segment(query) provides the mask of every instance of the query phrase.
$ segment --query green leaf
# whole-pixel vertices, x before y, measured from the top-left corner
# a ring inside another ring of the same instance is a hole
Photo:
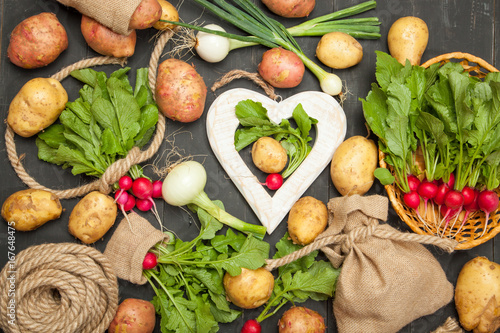
[[[75,70],[70,73],[71,76],[84,83],[92,87],[95,87],[97,80],[97,72],[94,70],[90,68],[84,68],[86,69]]]
[[[374,176],[379,180],[382,185],[390,185],[394,183],[395,179],[395,178],[389,170],[385,168],[376,168],[374,172]]]
[[[293,111],[292,116],[295,121],[296,122],[299,129],[299,134],[304,138],[308,138],[308,136],[313,124],[317,124],[317,120],[308,116],[303,107],[302,104],[299,103],[295,108]]]

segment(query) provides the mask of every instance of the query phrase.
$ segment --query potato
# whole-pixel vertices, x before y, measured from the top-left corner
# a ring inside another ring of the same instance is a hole
[[[420,65],[422,56],[427,46],[429,35],[428,28],[425,22],[418,17],[408,16],[400,18],[393,23],[389,30],[387,40],[390,54],[404,66],[407,58],[411,65]]]
[[[121,302],[117,309],[117,311],[108,329],[108,333],[152,333],[155,326],[155,309],[152,303],[141,299],[128,298]]]
[[[15,27],[10,36],[10,40],[7,51],[7,55],[11,62],[20,67],[28,69],[39,68],[47,65],[53,62],[62,52],[68,48],[68,37],[65,29],[61,24],[54,13],[43,12],[25,19]]]
[[[280,16],[290,18],[307,17],[311,13],[315,6],[315,0],[262,0],[262,3],[267,6],[268,9],[274,13]]]
[[[58,197],[49,191],[33,189],[27,189],[16,192],[8,197],[2,205],[1,214],[4,219],[13,227],[19,231],[28,231],[33,230],[52,220],[58,219],[61,215],[63,210]]]
[[[235,305],[244,309],[251,309],[259,307],[268,301],[272,293],[274,286],[274,277],[271,272],[262,267],[255,270],[250,270],[242,267],[241,275],[233,276],[226,272],[223,279],[223,283],[227,298]]]
[[[310,243],[326,228],[328,221],[328,211],[326,205],[321,201],[309,196],[299,198],[292,207],[289,213],[287,224],[289,234],[294,244],[305,245]]]
[[[500,328],[500,264],[493,262],[484,257],[477,257],[465,263],[460,272],[456,283],[455,294],[455,305],[459,316],[459,320],[463,328],[474,333],[492,333]]]
[[[253,162],[258,169],[266,173],[278,173],[282,171],[286,165],[288,160],[287,156],[287,152],[285,148],[276,140],[270,137],[260,137],[252,146],[251,154]]]
[[[117,216],[117,206],[113,198],[97,191],[93,191],[84,196],[75,206],[70,214],[68,227],[70,234],[79,239],[86,244],[90,244],[95,242],[104,236],[109,229],[113,226]]]
[[[351,67],[361,62],[363,55],[363,49],[360,43],[353,37],[348,34],[341,32],[331,32],[322,36],[318,44],[317,43],[316,54],[317,58],[324,64],[334,69],[343,69]]]
[[[158,0],[159,4],[160,4],[162,9],[161,20],[166,20],[176,22],[180,21],[179,20],[179,14],[176,8],[169,2],[165,0]],[[173,30],[177,30],[178,26],[173,24],[168,23],[159,21],[157,21],[153,26],[155,29],[160,30],[166,30],[170,29]]]
[[[374,172],[378,164],[378,150],[376,145],[373,140],[370,140],[362,136],[353,136],[341,143],[335,152],[332,159],[330,170],[330,174],[334,185],[341,195],[352,195],[356,194],[363,195],[370,189],[375,179]]]
[[[293,52],[280,47],[276,47],[266,51],[263,55],[261,61],[258,65],[258,72],[262,78],[275,88],[292,88],[298,86],[301,82],[303,78],[305,70],[305,67],[301,59]]]
[[[68,102],[68,95],[66,91],[58,80],[50,78],[35,78],[28,81],[20,90],[13,99],[10,104],[7,118],[7,122],[14,132],[23,137],[31,137],[52,124],[56,121]]]
[[[162,7],[157,0],[142,0],[132,15],[129,24],[129,29],[133,30],[138,29],[146,29],[151,27],[161,18],[162,14]]]
[[[200,118],[204,110],[207,92],[207,88],[203,79],[197,72],[194,67],[181,60],[171,58],[164,61],[159,65],[155,91],[156,101],[161,112],[168,118],[172,120],[186,123],[195,121]]]
[[[323,317],[317,312],[313,310],[303,307],[292,307],[284,313],[280,319],[278,324],[279,328],[279,333],[321,333],[325,332],[326,328]]]
[[[92,18],[82,14],[81,25],[81,31],[84,38],[88,45],[96,52],[103,55],[121,58],[122,57],[129,57],[133,55],[135,51],[136,41],[136,34],[135,30],[132,30],[129,35],[121,35],[113,31]]]

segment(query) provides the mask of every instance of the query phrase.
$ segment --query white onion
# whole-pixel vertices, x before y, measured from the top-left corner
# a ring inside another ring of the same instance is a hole
[[[196,39],[197,39],[195,48],[199,56],[204,60],[211,63],[221,62],[228,54],[230,50],[230,41],[228,38],[221,36],[200,31],[196,34]],[[213,24],[209,24],[204,27],[208,29],[215,30],[225,32],[223,28],[217,25]]]

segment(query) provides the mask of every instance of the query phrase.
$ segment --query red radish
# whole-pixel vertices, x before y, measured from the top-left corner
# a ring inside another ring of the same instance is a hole
[[[435,183],[427,180],[423,180],[419,185],[417,189],[417,193],[424,199],[424,212],[425,210],[424,216],[426,215],[427,211],[427,206],[428,200],[432,199],[436,196],[438,187]]]
[[[136,201],[135,197],[132,195],[128,195],[128,199],[126,203],[123,206],[123,211],[125,211],[126,212],[131,210],[135,207]]]
[[[129,195],[128,192],[121,190],[115,192],[115,202],[119,205],[124,205],[127,203]]]
[[[471,204],[474,200],[475,202],[475,194],[474,189],[468,186],[467,186],[462,189],[462,194],[464,198],[463,206],[464,206]]]
[[[145,212],[151,210],[151,209],[153,206],[153,202],[152,200],[144,199],[137,199],[136,202],[136,207],[140,210]]]
[[[241,330],[241,333],[261,333],[261,326],[260,324],[257,320],[253,319],[249,319],[251,320],[246,321]]]
[[[472,201],[468,204],[465,204],[465,199],[464,197],[464,202],[463,209],[465,210],[465,214],[462,221],[461,225],[455,234],[455,235],[459,233],[463,227],[468,218],[468,217],[471,213],[479,210],[479,208],[477,202],[477,198],[479,194],[479,190],[475,189],[473,189],[473,197]]]
[[[271,173],[273,174],[269,174],[266,178],[266,182],[260,184],[266,186],[271,190],[276,190],[280,188],[282,186],[283,182],[283,178],[280,174],[276,173]]]
[[[420,184],[421,183],[419,179],[414,175],[410,174],[407,178],[409,187],[410,188],[410,192],[413,191],[417,191],[418,187]]]
[[[121,189],[126,191],[130,189],[132,186],[133,181],[131,177],[127,175],[123,176],[119,179],[118,184],[120,188]]]
[[[451,190],[446,193],[444,203],[448,208],[455,209],[462,207],[464,200],[464,198],[461,192],[455,190]]]
[[[412,191],[412,192],[405,193],[403,196],[403,200],[407,206],[416,210],[418,214],[418,208],[420,204],[420,197],[416,191]]]
[[[453,188],[455,183],[455,177],[454,173],[450,173],[448,182],[445,183],[450,187],[448,188]]]
[[[150,252],[148,252],[145,256],[145,257],[142,264],[143,269],[152,269],[156,267],[157,263],[157,259],[156,255]]]
[[[438,186],[437,191],[437,192],[434,198],[433,199],[434,203],[438,205],[438,206],[442,206],[444,204],[444,200],[445,196],[448,192],[450,190],[449,186],[445,183],[442,183]]]
[[[499,198],[496,192],[489,190],[484,190],[479,193],[477,198],[477,202],[478,206],[485,214],[485,225],[481,237],[483,236],[487,228],[488,223],[489,219],[491,213],[497,210],[499,205]]]
[[[138,198],[136,205],[138,209],[144,209],[148,206],[152,212],[155,216],[161,227],[163,230],[163,226],[157,210],[156,206],[152,197],[153,193],[153,183],[148,179],[144,177],[139,177],[133,181],[132,186],[132,191],[134,195]],[[150,202],[150,206],[143,202],[138,200],[144,200]],[[138,202],[141,207],[137,206]]]
[[[161,198],[162,196],[162,186],[163,182],[160,180],[156,180],[152,182],[153,187],[153,191],[152,196],[154,198]]]

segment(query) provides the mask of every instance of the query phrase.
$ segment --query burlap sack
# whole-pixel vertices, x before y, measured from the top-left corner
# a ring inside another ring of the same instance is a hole
[[[457,243],[453,240],[431,236],[400,232],[386,224],[380,224],[379,220],[386,221],[388,213],[388,198],[381,196],[363,196],[355,195],[331,199],[328,204],[329,216],[328,228],[309,245],[283,258],[268,261],[266,268],[270,270],[297,259],[320,248],[336,268],[342,267],[337,283],[333,304],[333,309],[339,333],[361,332],[366,333],[386,333],[397,332],[409,323],[422,316],[432,314],[452,300],[454,290],[438,261],[421,243],[436,245],[451,253]]]
[[[125,1],[116,0],[56,0],[62,4],[74,8],[81,13],[94,19],[103,25],[109,28],[115,32],[124,35],[128,35],[131,31],[129,28],[129,23],[133,13],[137,8],[141,1],[142,0],[123,0]]]
[[[156,244],[160,242],[168,242],[168,236],[151,225],[149,221],[135,213],[130,213],[127,220],[125,217],[119,224],[108,243],[103,254],[109,259],[117,277],[135,284],[145,284],[147,280],[142,273],[143,269],[142,266],[143,260],[147,252]]]

